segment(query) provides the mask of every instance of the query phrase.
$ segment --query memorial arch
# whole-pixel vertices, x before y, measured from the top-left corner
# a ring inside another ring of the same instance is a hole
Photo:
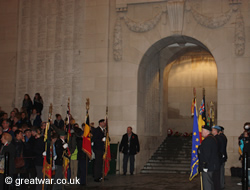
[[[214,59],[207,47],[197,40],[193,38],[185,36],[171,36],[160,40],[152,46],[156,48],[152,51],[153,48],[149,48],[143,57],[138,72],[138,130],[142,133],[154,135],[155,134],[159,134],[163,136],[167,136],[167,129],[170,128],[174,131],[192,133],[191,102],[193,95],[193,89],[195,86],[197,93],[197,107],[199,107],[203,94],[203,87],[206,91],[206,98],[208,105],[212,101],[216,106],[217,102],[217,67]]]
[[[193,95],[193,88],[196,87],[197,97],[197,106],[199,108],[203,94],[203,87],[206,91],[206,101],[209,105],[212,100],[215,106],[215,110],[217,110],[217,66],[214,58],[212,54],[206,46],[198,40],[191,37],[180,35],[174,35],[162,39],[153,44],[145,53],[141,60],[138,71],[138,86],[137,101],[138,105],[137,110],[137,128],[138,134],[145,136],[145,142],[159,143],[161,141],[167,136],[167,131],[170,127],[175,132],[177,131],[181,133],[192,133],[193,120],[191,116],[191,106]],[[215,111],[215,120],[218,118]]]

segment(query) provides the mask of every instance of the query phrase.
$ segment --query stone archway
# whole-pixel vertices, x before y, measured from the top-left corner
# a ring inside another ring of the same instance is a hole
[[[213,72],[213,90],[209,95],[212,93],[214,95],[208,101],[213,101],[216,105],[217,99],[217,67],[213,57],[207,47],[197,40],[193,38],[185,36],[174,36],[170,36],[160,40],[151,46],[144,55],[140,63],[138,74],[138,92],[137,126],[138,133],[147,137],[157,137],[157,143],[154,144],[155,148],[159,145],[156,144],[160,142],[167,136],[167,129],[174,125],[174,130],[179,130],[180,132],[192,132],[191,104],[191,102],[193,95],[192,90],[193,86],[197,88],[197,101],[199,106],[202,95],[202,88],[207,87],[206,83],[204,81],[197,85],[197,82],[190,82],[187,88],[187,93],[183,96],[183,90],[185,90],[186,81],[185,80],[182,87],[174,86],[174,78],[168,80],[171,69],[178,74],[178,64],[175,63],[180,57],[185,56],[190,58],[189,62],[192,63],[192,56],[200,57],[198,55],[202,54],[203,59],[205,57],[206,64],[211,61],[210,67],[213,67],[209,71]],[[172,87],[181,89],[178,93],[182,93],[181,100],[175,103],[170,106],[169,100],[177,100],[178,96],[171,98],[170,95],[175,96],[176,94],[171,87],[168,86],[172,83]],[[179,124],[189,128],[187,131],[181,127],[177,128]],[[204,76],[202,76],[194,78],[194,80],[198,80]],[[187,60],[184,65],[188,65]],[[179,109],[182,105],[184,109]]]

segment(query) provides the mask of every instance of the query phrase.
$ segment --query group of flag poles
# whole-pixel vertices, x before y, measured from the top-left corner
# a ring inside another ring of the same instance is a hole
[[[52,178],[52,156],[53,148],[51,145],[50,140],[51,142],[50,135],[51,131],[52,111],[52,105],[51,103],[49,109],[48,122],[46,123],[46,127],[44,135],[45,148],[46,156],[44,156],[43,167],[43,179],[47,178],[50,179]],[[82,139],[83,137],[82,145],[82,149],[86,154],[87,158],[92,159],[91,137],[91,132],[89,114],[89,108],[90,102],[88,97],[86,100],[86,107],[85,126],[83,130],[83,132]],[[106,126],[106,132],[105,151],[103,155],[103,179],[104,181],[104,177],[108,174],[110,167],[111,154],[110,151],[109,133],[108,126],[108,107],[106,110],[106,116],[105,120]],[[69,166],[70,161],[69,159],[70,155],[69,148],[67,148],[68,154],[69,157],[63,156],[63,164],[64,178],[68,180],[69,179],[68,175],[68,171],[70,168],[70,164]],[[68,126],[67,135],[67,140],[69,143],[69,138],[71,137],[70,118],[71,117],[70,112],[70,100],[68,97],[67,116],[67,122]],[[87,167],[88,160],[86,157],[86,169]],[[42,189],[44,189],[44,185],[43,183]],[[87,168],[86,170],[86,177],[87,175]],[[87,183],[87,178],[86,181]]]
[[[198,175],[199,163],[198,152],[198,148],[201,143],[203,139],[202,135],[201,134],[202,130],[202,126],[207,125],[211,127],[214,123],[214,106],[212,102],[210,103],[209,112],[207,116],[206,113],[205,94],[205,89],[203,89],[203,97],[201,103],[200,110],[199,108],[199,113],[197,113],[196,98],[196,91],[194,87],[194,98],[192,102],[192,109],[191,107],[193,118],[193,123],[192,142],[191,162],[190,175],[189,180],[191,181],[194,177]],[[202,177],[201,179],[201,190],[202,188]]]
[[[214,111],[213,104],[211,101],[208,117],[206,116],[205,95],[205,91],[203,88],[203,96],[198,116],[197,115],[196,96],[196,92],[194,88],[194,98],[192,102],[192,109],[191,107],[193,118],[193,122],[192,143],[191,164],[191,168],[189,180],[191,181],[194,177],[198,175],[199,160],[198,157],[198,148],[202,141],[201,130],[202,132],[202,126],[207,125],[212,126],[214,123]],[[83,135],[83,140],[82,149],[91,160],[92,155],[91,142],[91,137],[90,133],[91,131],[89,123],[90,123],[89,115],[88,110],[89,112],[89,100],[87,97],[86,106],[86,110],[85,125]],[[109,160],[111,160],[110,145],[109,139],[108,120],[108,107],[106,110],[106,132],[105,151],[103,155],[103,181],[109,170],[110,166]],[[50,124],[52,120],[52,104],[50,104],[48,121],[46,127],[44,138],[45,144],[45,149],[46,153],[48,152],[52,152],[52,147],[47,145],[50,145],[50,135],[51,129]],[[52,158],[49,153],[44,156],[43,171],[43,180],[47,176],[50,180],[52,176]],[[69,98],[68,100],[68,106],[67,115],[69,127],[67,134],[67,140],[71,136],[70,129],[70,115]],[[66,166],[64,163],[64,171],[66,174],[69,167],[69,158]],[[67,179],[67,175],[63,176]],[[86,160],[86,166],[87,164],[87,158]],[[86,175],[87,177],[87,170]],[[43,187],[44,190],[44,184]]]

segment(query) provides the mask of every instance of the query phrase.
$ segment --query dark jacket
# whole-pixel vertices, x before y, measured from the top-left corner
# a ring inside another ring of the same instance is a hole
[[[69,149],[71,154],[74,152],[77,147],[76,135],[73,131],[73,133],[71,133],[71,137],[69,139],[69,144],[68,142]]]
[[[29,100],[25,100],[24,98],[23,102],[22,107],[25,108],[26,112],[30,115],[31,111],[33,107],[32,101],[28,99]]]
[[[21,124],[21,126],[24,124],[28,125],[28,127],[31,127],[32,126],[30,120],[25,118],[20,120]]]
[[[101,128],[99,127],[97,127],[94,131],[92,139],[92,142],[94,142],[93,148],[94,152],[96,150],[100,150],[104,151],[104,142],[102,140],[105,136],[105,135]]]
[[[61,165],[63,165],[63,154],[65,149],[63,148],[63,144],[64,144],[66,143],[61,140],[61,139],[57,139],[55,143],[55,148],[57,157],[55,161],[55,165],[63,166]]]
[[[24,143],[22,141],[15,139],[14,142],[15,148],[16,154],[15,152],[16,156],[16,157],[20,157],[23,156],[24,148]]]
[[[222,133],[218,136],[220,136],[222,140],[220,141],[222,141],[222,145],[221,149],[223,156],[222,154],[223,159],[222,157],[222,162],[226,162],[228,157],[227,154],[227,137]]]
[[[32,147],[35,156],[35,160],[34,162],[36,166],[43,166],[43,155],[42,155],[45,150],[45,146],[44,137],[42,136],[40,137],[35,139],[34,141],[33,148]]]
[[[43,109],[43,101],[39,101],[35,100],[35,99],[34,97],[33,104],[33,108],[37,110],[37,113],[40,113],[40,115]]]
[[[211,134],[209,134],[202,142],[198,149],[199,157],[199,171],[203,171],[204,167],[208,169],[208,171],[212,171],[219,170],[220,168],[220,159],[217,141],[215,137]]]
[[[136,134],[132,133],[131,135],[130,142],[130,146],[128,146],[128,135],[127,133],[123,135],[120,146],[119,147],[119,151],[125,154],[135,155],[136,154],[140,151],[140,147],[138,137]]]
[[[77,149],[78,151],[77,156],[77,160],[86,160],[87,158],[86,154],[82,149],[82,144],[83,138],[81,137],[76,137]]]
[[[61,120],[59,122],[56,120],[54,120],[54,125],[58,128],[62,130],[64,129],[64,122],[65,121]]]
[[[38,114],[33,122],[33,126],[35,126],[40,127],[42,122],[40,114],[39,116]]]
[[[36,140],[34,136],[31,136],[28,140],[27,142],[24,142],[24,146],[23,153],[24,157],[30,157],[28,158],[32,157],[35,157],[35,155],[33,151],[33,148],[35,141]],[[25,138],[26,140],[26,137]]]
[[[12,175],[14,174],[15,170],[15,146],[11,143],[3,147],[2,152],[1,150],[0,155],[5,155],[6,152],[9,152],[9,174]]]

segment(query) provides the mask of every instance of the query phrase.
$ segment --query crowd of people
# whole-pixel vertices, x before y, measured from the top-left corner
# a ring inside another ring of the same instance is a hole
[[[8,175],[16,179],[21,178],[26,179],[35,178],[42,179],[46,178],[44,170],[44,159],[49,153],[51,157],[52,172],[52,176],[54,180],[65,178],[65,170],[63,166],[63,158],[66,157],[70,160],[70,179],[79,179],[80,185],[86,185],[87,167],[89,159],[85,152],[82,150],[82,145],[85,123],[78,125],[71,114],[63,120],[62,116],[56,113],[54,122],[50,121],[50,130],[48,131],[46,129],[47,122],[43,122],[41,118],[43,107],[43,100],[39,93],[36,93],[33,102],[28,94],[24,95],[22,107],[20,111],[15,107],[9,114],[0,109],[0,158],[3,157],[7,151],[9,154],[9,171]],[[94,164],[93,169],[93,173],[94,181],[99,182],[103,180],[103,158],[106,136],[106,124],[104,119],[100,119],[98,125],[95,129],[93,121],[90,125],[91,129],[91,137],[93,157],[92,163]],[[130,174],[133,175],[134,167],[134,155],[140,151],[138,136],[132,132],[132,127],[129,126],[126,133],[123,137],[120,147],[120,151],[124,153],[124,174],[126,174],[128,158],[130,157]],[[45,138],[49,138],[45,131],[49,132],[50,138],[51,148],[50,152],[46,151],[46,145]],[[54,184],[49,186],[45,185],[44,189],[51,188],[54,190],[62,189],[63,185],[61,184]],[[0,187],[3,187],[4,183],[4,175],[0,168]],[[42,184],[35,184],[34,186],[30,185],[31,189],[42,189]],[[13,183],[11,187],[15,189],[15,184]],[[23,189],[26,187],[22,186],[17,189]],[[69,133],[71,135],[67,138]]]

